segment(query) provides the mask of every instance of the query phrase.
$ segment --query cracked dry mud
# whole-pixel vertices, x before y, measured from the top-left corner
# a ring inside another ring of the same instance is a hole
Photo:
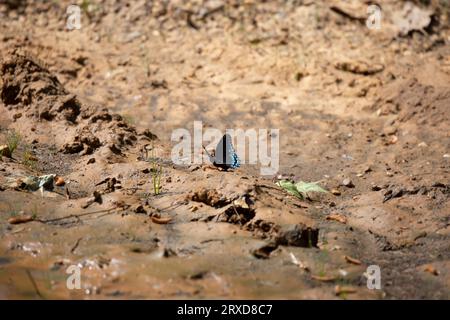
[[[368,30],[365,25],[366,8],[357,1],[169,1],[129,1],[94,1],[83,13],[81,30],[68,31],[65,27],[67,1],[8,1],[0,5],[0,146],[13,129],[23,137],[11,159],[3,155],[0,167],[0,298],[60,298],[105,299],[163,298],[407,299],[411,298],[450,299],[450,48],[449,9],[442,5],[410,2],[420,13],[421,20],[397,27],[406,1],[378,1],[386,13],[381,31]],[[195,167],[172,165],[170,133],[177,128],[192,130],[194,120],[223,131],[228,128],[280,128],[280,170],[275,177],[260,177],[258,166],[245,164],[235,171],[222,172],[207,164]],[[296,180],[317,181],[332,193],[311,195],[312,200],[298,200],[274,184],[278,175]],[[23,188],[23,177],[57,174],[66,184],[51,191],[30,191]],[[153,195],[152,164],[144,159],[150,145],[162,166],[162,193]],[[364,274],[369,264],[381,267],[382,290],[368,290]],[[68,290],[66,269],[72,264],[82,266],[82,290]],[[27,161],[30,151],[36,161]]]

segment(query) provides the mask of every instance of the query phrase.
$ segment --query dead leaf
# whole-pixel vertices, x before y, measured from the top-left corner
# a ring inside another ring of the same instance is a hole
[[[34,218],[32,216],[28,215],[23,215],[25,216],[13,217],[9,219],[8,218],[8,223],[11,224],[17,224],[26,223],[34,220]]]
[[[424,267],[424,271],[436,276],[440,275],[439,274],[439,271],[433,266],[429,264]]]
[[[335,294],[337,295],[353,293],[356,293],[357,290],[354,288],[345,286],[341,286],[337,285],[336,287],[335,285]]]
[[[364,61],[340,61],[335,63],[335,68],[339,70],[356,74],[365,75],[372,75],[383,71],[384,69],[384,65],[380,64],[363,62]]]
[[[344,224],[348,223],[347,222],[347,218],[344,216],[337,214],[331,214],[326,217],[326,220],[332,220],[340,222]]]
[[[364,23],[366,19],[366,10],[364,6],[357,2],[349,3],[350,2],[340,1],[336,1],[330,6],[330,10],[342,16],[351,20],[359,21],[360,23]]]
[[[361,265],[363,263],[359,260],[348,256],[344,256],[345,260],[350,263],[357,265]]]
[[[171,222],[172,220],[173,219],[169,217],[167,218],[163,218],[151,217],[152,222],[158,224],[167,224]]]
[[[308,272],[310,271],[309,267],[306,266],[303,262],[298,260],[292,252],[290,252],[290,254],[291,262],[295,265],[304,270]]]
[[[311,278],[318,281],[327,282],[331,282],[337,280],[337,277],[333,276],[323,276],[311,275]]]

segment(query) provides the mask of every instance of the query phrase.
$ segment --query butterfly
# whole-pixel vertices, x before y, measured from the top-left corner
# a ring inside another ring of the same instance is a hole
[[[215,150],[214,157],[209,153],[203,145],[203,147],[213,165],[226,171],[231,168],[234,169],[240,167],[240,160],[233,147],[232,143],[232,139],[229,134],[225,134],[221,139],[217,145]]]

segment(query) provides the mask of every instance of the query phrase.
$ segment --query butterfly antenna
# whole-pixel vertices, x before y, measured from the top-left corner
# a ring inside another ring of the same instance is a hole
[[[202,144],[202,146],[208,156],[211,163],[214,163],[215,162],[215,158],[212,156],[211,155],[206,149]]]
[[[206,150],[206,148],[202,145],[203,148],[206,153],[209,157],[211,157],[210,153]]]

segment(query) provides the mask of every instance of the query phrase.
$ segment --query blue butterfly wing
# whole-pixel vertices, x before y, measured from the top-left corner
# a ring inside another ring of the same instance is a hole
[[[230,134],[225,134],[219,142],[216,148],[215,157],[215,163],[220,166],[223,166],[229,168],[236,168],[240,166],[240,160],[235,151],[232,145],[232,140]]]
[[[234,168],[240,167],[240,160],[234,149],[232,145],[230,145],[231,149],[231,151],[230,149],[232,159],[231,166],[233,168]]]

